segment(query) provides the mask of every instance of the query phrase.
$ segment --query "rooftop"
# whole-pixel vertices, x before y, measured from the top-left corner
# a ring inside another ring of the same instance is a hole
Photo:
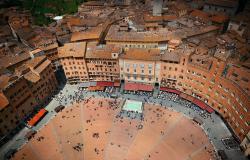
[[[119,26],[117,25],[112,25],[110,28],[106,37],[105,40],[109,41],[132,42],[156,42],[167,41],[169,40],[169,36],[167,36],[171,33],[166,29],[162,29],[157,31],[146,31],[138,32],[134,31],[124,32],[119,31]]]
[[[214,5],[226,7],[236,7],[238,5],[238,1],[236,0],[206,0],[205,3],[210,5]]]
[[[8,106],[9,102],[8,100],[3,93],[0,93],[0,110],[1,110]]]
[[[40,57],[36,57],[34,58],[29,61],[28,60],[26,64],[28,67],[32,67],[30,68],[35,69],[40,65],[47,60],[46,56],[38,56]]]
[[[161,60],[166,61],[176,62],[179,63],[180,61],[180,55],[182,52],[182,50],[177,50],[170,52],[166,51],[162,56],[161,54]]]
[[[160,60],[161,56],[160,55],[160,51],[161,53],[160,49],[144,49],[132,48],[125,51],[125,53],[120,55],[120,58],[134,60],[140,60],[151,61],[155,61]]]
[[[29,72],[28,73],[24,75],[24,78],[33,83],[35,83],[39,81],[40,80],[40,76],[31,71]]]
[[[120,51],[120,47],[116,47],[115,45],[99,45],[98,47],[96,43],[88,43],[87,47],[86,52],[85,58],[89,58],[89,59],[93,58],[102,59],[115,59],[119,58],[117,56],[118,55]],[[111,54],[113,53],[117,54],[115,57]]]
[[[7,87],[9,83],[10,77],[6,75],[1,75],[0,78],[0,90],[2,90]]]
[[[86,42],[76,42],[74,43],[68,43],[64,44],[64,46],[58,48],[58,55],[60,58],[67,57],[84,57],[86,48]]]
[[[77,41],[92,40],[98,40],[100,37],[103,31],[103,29],[102,25],[97,26],[99,27],[95,27],[85,30],[87,31],[76,32],[72,33],[71,40],[72,42]]]
[[[13,55],[1,57],[0,62],[0,66],[2,66],[6,68],[8,68],[9,67],[28,60],[31,58],[29,54],[27,53],[22,53],[24,54],[17,55]]]

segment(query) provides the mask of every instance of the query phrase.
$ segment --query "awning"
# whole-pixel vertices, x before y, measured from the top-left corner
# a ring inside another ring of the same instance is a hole
[[[109,86],[110,87],[114,86],[114,82],[100,81],[99,80],[96,84],[97,86],[101,86],[105,87]]]
[[[198,99],[196,97],[193,101],[193,103],[200,107],[201,109],[206,110],[206,104],[205,104],[201,101]]]
[[[114,82],[114,86],[117,87],[121,86],[120,85],[120,81],[119,80],[115,80]]]
[[[138,89],[138,87],[136,83],[125,83],[124,90],[133,91],[137,91]]]
[[[90,83],[88,82],[82,82],[84,83],[80,83],[79,86],[81,88],[86,88],[90,86]]]
[[[117,87],[121,86],[120,85],[120,82],[114,82],[114,86]]]
[[[152,91],[153,90],[153,86],[151,85],[144,84],[138,83],[125,83],[125,87],[124,88],[125,90],[136,91],[140,90],[141,91]]]
[[[165,91],[172,93],[178,94],[178,96],[181,92],[177,90],[164,87],[160,87],[160,90]]]
[[[103,91],[104,89],[104,87],[102,86],[90,86],[89,88],[88,86],[88,91]]]
[[[89,81],[89,86],[96,86],[97,83],[94,81],[90,82]]]
[[[44,109],[41,109],[32,119],[28,121],[28,125],[31,126],[37,125],[36,124],[48,111]]]
[[[205,110],[210,113],[214,112],[213,111],[213,109],[207,105],[207,104],[200,100],[196,98],[194,98],[193,103],[200,107],[201,109]]]
[[[153,86],[151,85],[142,84],[138,84],[138,90],[145,91],[152,91],[153,90]]]
[[[184,93],[182,93],[181,92],[180,97],[187,100],[191,102],[194,100],[194,97],[191,96]]]
[[[215,111],[209,106],[208,105],[206,109],[208,113],[213,113]]]

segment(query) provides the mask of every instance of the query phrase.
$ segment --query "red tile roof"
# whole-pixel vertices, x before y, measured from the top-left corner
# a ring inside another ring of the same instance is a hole
[[[208,20],[209,16],[209,14],[203,11],[195,9],[196,10],[193,10],[190,14],[191,16],[198,17],[199,18]]]
[[[124,59],[139,60],[151,61],[155,61],[160,60],[161,56],[160,53],[160,49],[142,49],[134,48],[130,48],[129,50],[124,53],[126,54],[121,54],[121,56],[120,57]]]
[[[227,21],[228,19],[229,21],[229,17],[224,15],[215,15],[211,17],[210,16],[210,20],[213,22],[219,23],[223,23]]]
[[[75,41],[94,40],[92,39],[97,40],[100,38],[100,37],[102,33],[103,29],[104,28],[100,25],[99,27],[95,27],[87,30],[86,31],[78,32],[74,32],[72,35],[71,40],[72,42]]]
[[[60,58],[67,57],[84,57],[85,53],[86,42],[76,42],[74,43],[68,43],[64,44],[64,46],[58,48],[58,55]]]
[[[1,110],[8,106],[9,102],[8,100],[3,93],[0,93],[0,110]]]

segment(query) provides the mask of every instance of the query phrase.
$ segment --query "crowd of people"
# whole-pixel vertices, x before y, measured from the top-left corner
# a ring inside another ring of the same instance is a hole
[[[200,108],[196,105],[191,102],[180,97],[179,95],[172,93],[164,91],[159,91],[158,95],[156,98],[160,100],[160,104],[161,106],[163,101],[171,101],[180,105],[191,109],[197,114],[204,119],[212,117],[210,116],[212,115],[208,113]],[[72,104],[75,102],[79,103],[80,101],[84,100],[84,99],[88,92],[87,88],[78,88],[78,90],[73,92],[72,94],[63,94],[61,91],[56,97],[54,97],[56,101],[58,101],[60,105],[65,105]],[[151,102],[156,103],[152,101],[153,97],[153,92],[139,91],[124,91],[125,94],[131,94],[133,95],[145,97],[143,102]],[[96,91],[95,93],[99,96],[106,98],[112,98],[112,94],[116,93],[116,88],[112,87],[106,87],[104,91]],[[133,113],[132,112],[126,113],[123,111],[120,116],[126,116],[132,118],[142,118],[144,117],[139,114]],[[66,93],[70,91],[66,90]],[[168,106],[172,108],[172,105]],[[122,94],[121,97],[123,96]]]
[[[196,105],[189,101],[182,98],[178,95],[176,94],[163,91],[160,91],[158,97],[156,98],[164,100],[172,101],[181,105],[182,106],[192,109],[193,111],[199,115],[204,119],[209,118],[211,118],[211,114],[210,114],[207,112],[203,110]]]
[[[131,94],[141,96],[146,96],[150,97],[154,94],[152,92],[142,91],[126,91],[125,89],[124,93],[127,94]]]
[[[167,107],[165,106],[172,107],[174,106],[170,105],[163,105],[162,102],[165,101],[170,101],[178,104],[181,106],[191,109],[197,114],[201,116],[201,117],[205,119],[206,118],[211,117],[211,115],[194,104],[180,97],[177,94],[171,93],[164,91],[159,91],[157,97],[153,97],[153,92],[138,91],[134,92],[130,91],[126,91],[123,93],[127,94],[139,96],[144,98],[144,102],[147,103],[152,103],[158,102],[162,106]],[[68,94],[63,94],[63,92],[60,92],[56,97],[55,95],[54,99],[59,102],[60,105],[69,105],[75,103],[79,103],[83,101],[84,104],[88,104],[91,100],[92,99],[98,97],[111,98],[111,95],[114,94],[121,95],[121,98],[127,97],[122,94],[114,92],[117,90],[113,87],[106,87],[104,91],[99,91],[91,92],[94,94],[92,94],[85,88],[79,88],[76,90],[71,91],[67,90],[64,91]],[[142,121],[147,121],[147,119],[144,119],[144,114],[131,111],[129,111],[122,110],[115,116],[115,121],[118,121],[122,123],[124,118],[137,119],[142,122]],[[117,101],[116,97],[114,101],[108,101],[108,107],[107,109],[115,110],[119,108],[121,108],[121,101]],[[79,144],[73,147],[73,149],[79,152],[82,151],[82,144],[79,143]],[[96,110],[100,108],[103,107],[103,103],[104,102],[101,101],[97,102],[99,106],[94,109]],[[92,135],[93,138],[98,139],[100,135],[101,134],[97,132]],[[95,120],[91,119],[87,119],[85,123],[93,124]],[[161,115],[161,111],[157,110],[156,115],[157,119],[158,117],[163,115]],[[143,128],[143,127],[142,123],[141,123],[136,126],[138,130]],[[96,148],[95,149],[96,154],[99,154],[99,150],[100,149]],[[155,123],[155,121],[151,119],[151,123]],[[164,135],[164,131],[161,131],[161,134]],[[95,103],[94,101],[91,103]],[[208,129],[207,132],[209,131]]]
[[[143,115],[144,114],[133,111],[129,111],[123,110],[117,115],[117,119],[119,117],[127,117],[132,119],[136,119],[143,120]]]
[[[74,91],[73,94],[65,95],[61,92],[56,96],[55,95],[54,99],[59,102],[59,105],[64,105],[73,104],[74,102],[78,102],[77,103],[84,99],[84,95],[80,93],[84,92],[81,90],[77,90],[79,91]],[[66,90],[66,94],[67,93],[70,91]]]

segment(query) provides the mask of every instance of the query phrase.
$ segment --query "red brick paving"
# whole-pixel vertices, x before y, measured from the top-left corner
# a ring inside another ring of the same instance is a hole
[[[25,145],[14,156],[13,160],[64,160],[105,160],[137,160],[141,159],[156,160],[189,160],[206,160],[213,159],[213,148],[202,129],[196,124],[181,114],[155,105],[144,104],[144,121],[126,118],[114,118],[122,108],[115,108],[110,106],[110,102],[115,102],[111,99],[96,98],[86,102],[81,102],[65,109],[54,118],[44,127]],[[77,150],[72,147],[83,144],[82,148]],[[142,130],[137,128],[139,124],[143,125]]]

